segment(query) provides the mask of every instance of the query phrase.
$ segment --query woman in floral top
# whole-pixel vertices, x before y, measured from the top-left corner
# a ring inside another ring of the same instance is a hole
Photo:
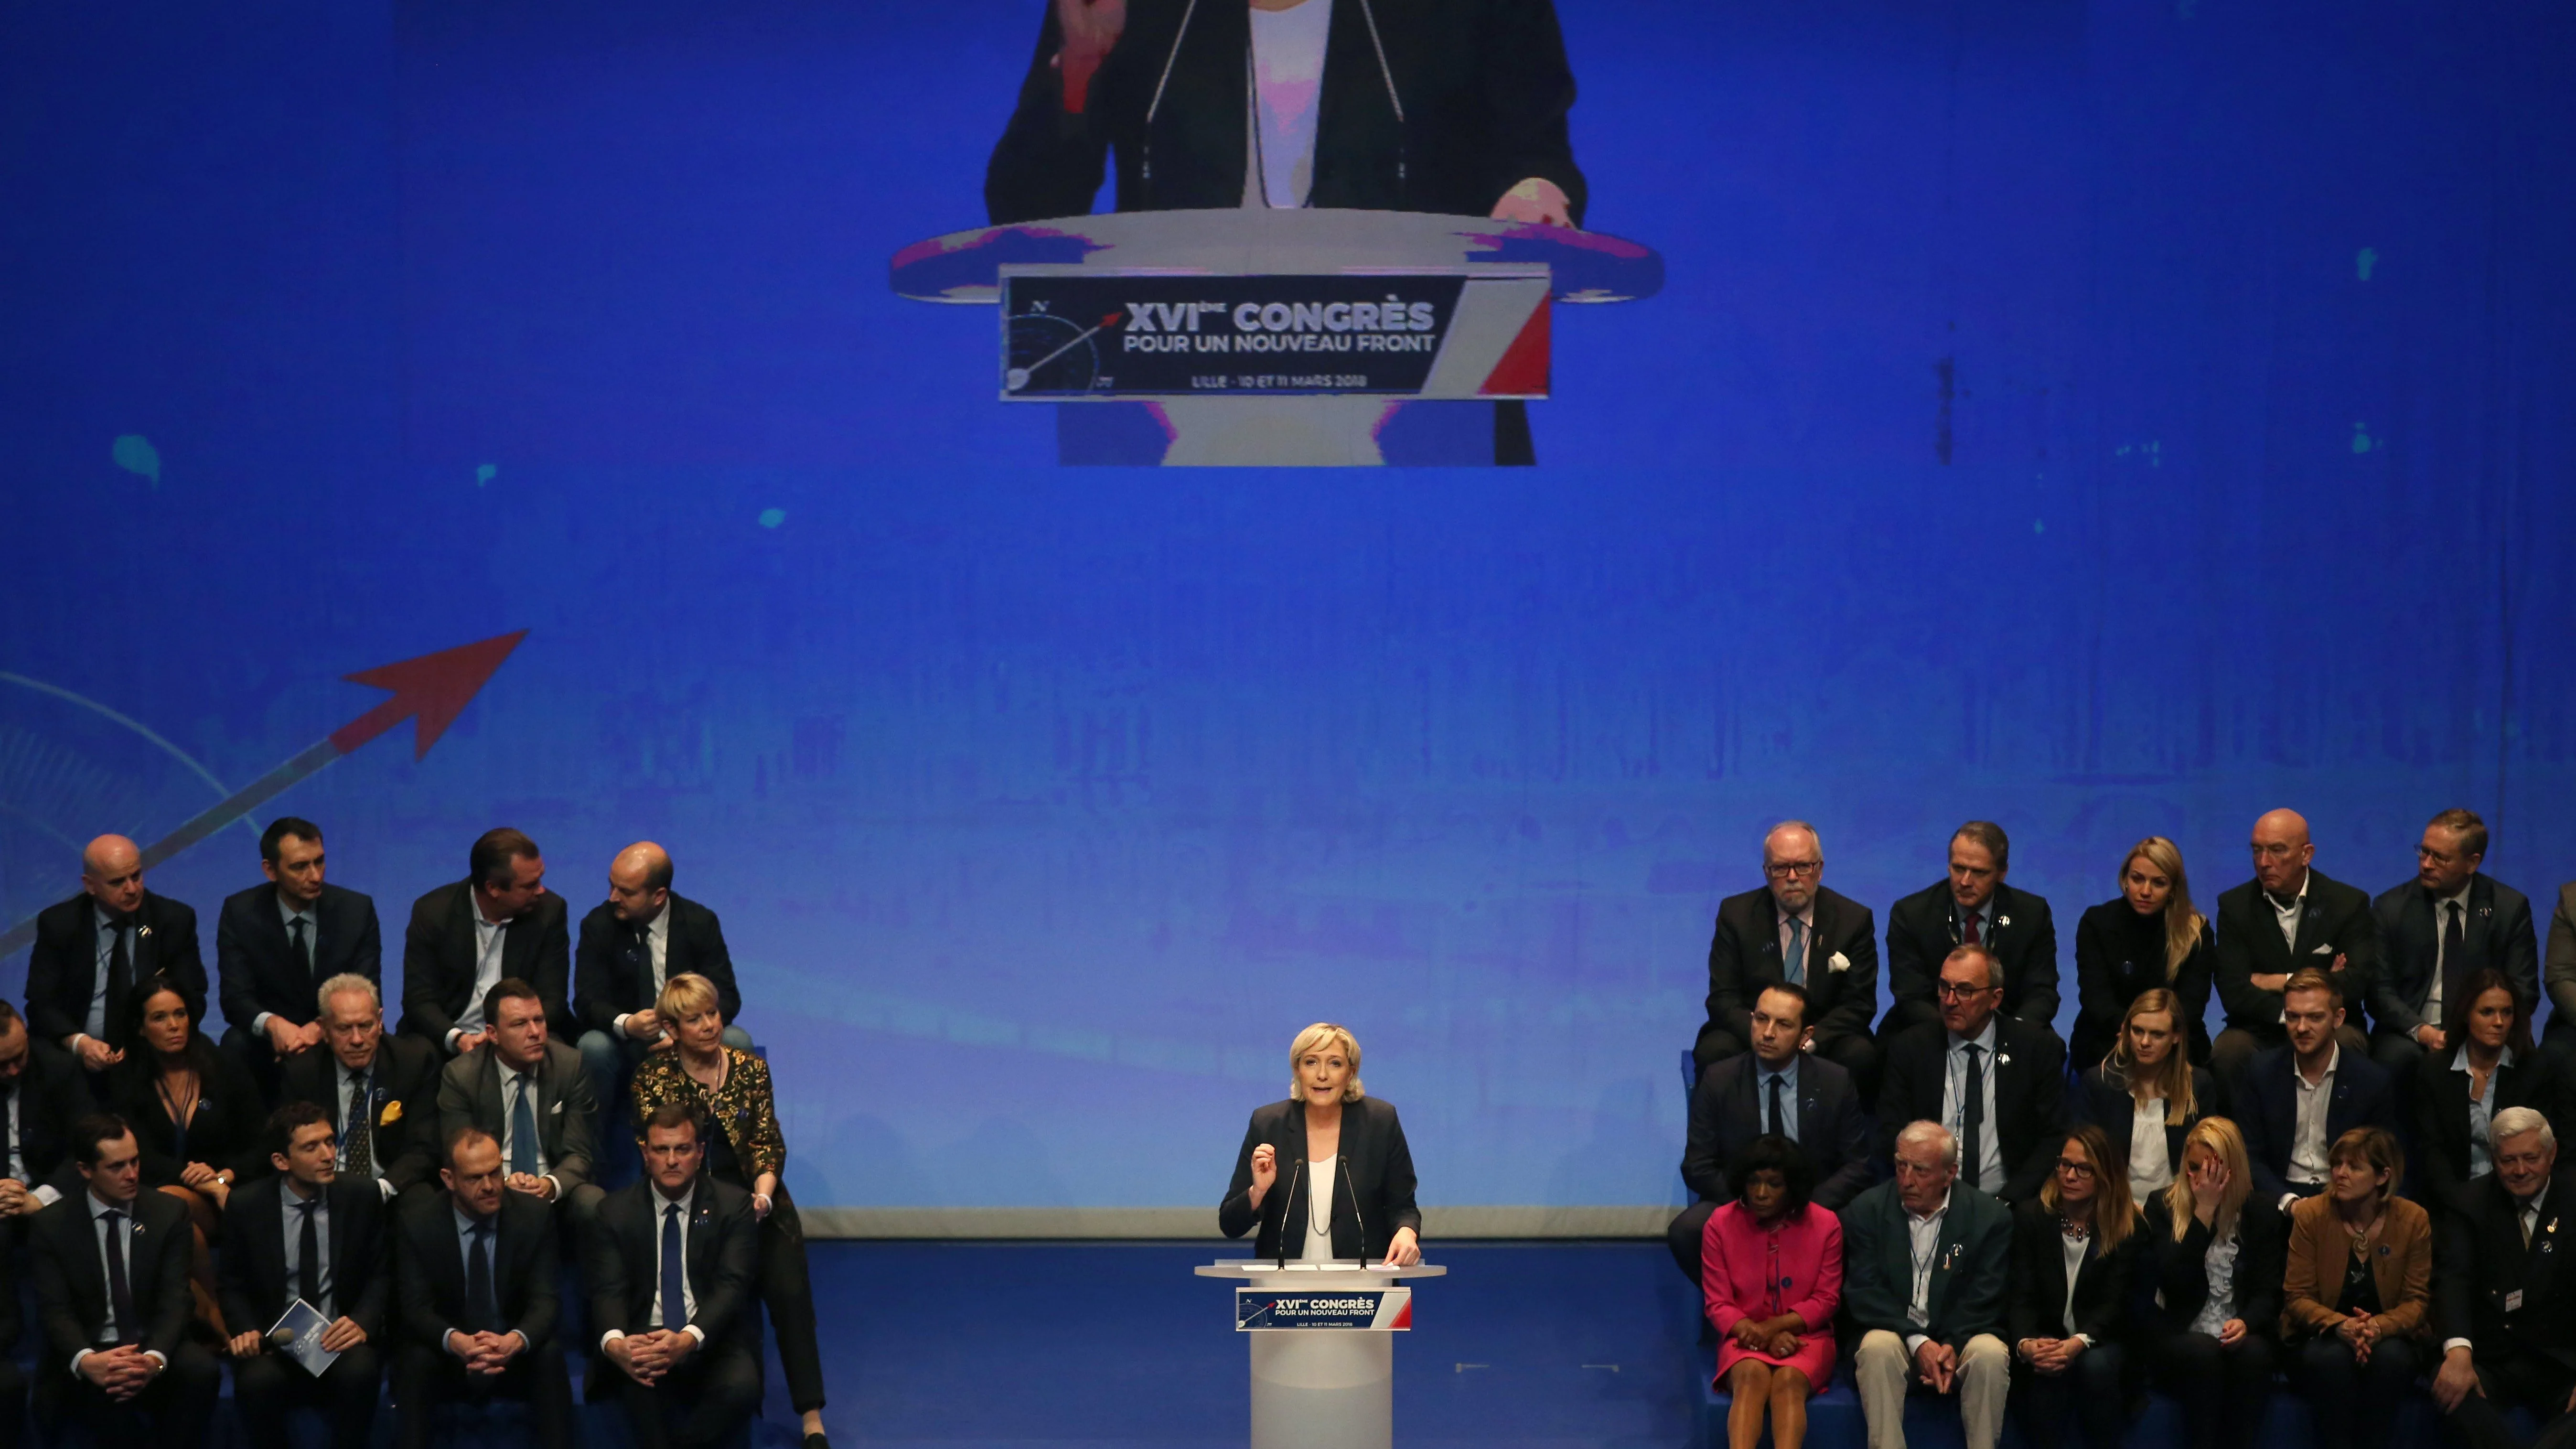
[[[678,1048],[650,1053],[633,1075],[634,1120],[642,1121],[658,1106],[676,1103],[694,1108],[708,1128],[706,1171],[716,1179],[749,1190],[762,1225],[759,1241],[758,1283],[776,1338],[792,1404],[802,1417],[805,1449],[827,1449],[821,1414],[825,1401],[810,1280],[799,1216],[780,1179],[786,1159],[767,1063],[748,1052],[724,1045],[721,1037],[725,1024],[714,985],[704,976],[686,972],[671,978],[654,1005],[674,1034]]]

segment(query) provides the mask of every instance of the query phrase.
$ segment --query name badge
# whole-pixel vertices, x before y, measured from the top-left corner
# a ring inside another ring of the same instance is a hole
[[[2524,1298],[2524,1291],[2517,1289],[2506,1294],[2504,1301],[2504,1310],[2509,1313],[2519,1311],[2523,1304]]]

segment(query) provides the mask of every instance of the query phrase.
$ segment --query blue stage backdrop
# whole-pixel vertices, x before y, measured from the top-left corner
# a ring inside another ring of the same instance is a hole
[[[1059,468],[1050,412],[994,402],[993,313],[893,297],[887,260],[922,237],[982,224],[981,172],[1032,50],[1038,0],[909,5],[873,0],[287,0],[263,7],[13,1],[0,9],[0,465],[8,581],[0,662],[0,917],[13,924],[73,889],[78,842],[110,828],[150,840],[376,704],[347,674],[518,629],[529,635],[425,759],[404,726],[275,802],[326,826],[333,879],[375,894],[390,935],[488,825],[528,829],[579,911],[628,840],[666,842],[683,891],[721,910],[782,1092],[799,1194],[841,1208],[1214,1205],[1249,1108],[1282,1095],[1290,1034],[1321,1017],[1358,1031],[1370,1089],[1404,1109],[1429,1205],[1649,1205],[1671,1201],[1714,903],[1754,883],[1762,826],[1793,813],[1821,825],[1831,885],[1877,908],[1937,877],[1949,827],[1983,815],[2012,830],[2015,881],[2054,900],[2064,942],[2137,836],[2179,837],[2204,902],[2243,877],[2253,815],[2289,803],[2316,822],[2321,870],[2375,889],[2404,880],[2423,819],[2466,803],[2495,826],[2491,871],[2543,903],[2576,868],[2570,396],[2576,384],[2576,9],[2558,0],[2443,6],[2372,0],[1559,1],[1581,96],[1572,118],[1595,226],[1659,248],[1669,284],[1648,302],[1557,311],[1554,400],[1534,405],[1535,469],[1290,472]],[[235,824],[160,867],[153,884],[200,909],[257,878],[253,829]]]

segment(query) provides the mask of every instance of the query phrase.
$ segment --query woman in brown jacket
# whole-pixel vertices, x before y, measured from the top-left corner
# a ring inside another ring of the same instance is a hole
[[[2337,1449],[2387,1449],[2401,1403],[2426,1361],[2422,1343],[2428,1335],[2433,1252],[2430,1218],[2421,1206],[2395,1195],[2404,1173],[2404,1155],[2392,1133],[2375,1126],[2346,1131],[2331,1147],[2329,1191],[2296,1204],[2291,1216],[2282,1319],[2294,1379],[2311,1403],[2316,1444]]]

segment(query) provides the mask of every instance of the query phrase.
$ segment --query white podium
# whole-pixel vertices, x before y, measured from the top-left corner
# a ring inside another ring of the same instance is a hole
[[[1447,1268],[1426,1264],[1407,1268],[1298,1262],[1224,1261],[1195,1268],[1197,1276],[1245,1280],[1236,1293],[1236,1323],[1249,1340],[1251,1449],[1391,1449],[1393,1333],[1410,1327],[1410,1290],[1398,1280],[1444,1276]]]

